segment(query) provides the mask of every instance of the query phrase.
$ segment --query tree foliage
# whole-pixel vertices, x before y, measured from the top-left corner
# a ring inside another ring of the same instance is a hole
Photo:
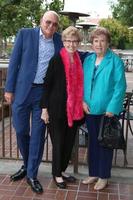
[[[42,6],[43,0],[0,0],[0,56],[7,54],[5,53],[7,46],[7,38],[9,38],[9,36],[14,36],[19,31],[17,30],[23,27],[31,27],[39,24],[40,22],[40,18],[42,14],[43,10]]]
[[[49,4],[48,8],[49,10],[53,10],[57,12],[57,13],[63,9],[63,5],[62,1],[58,0],[51,0],[53,1]]]
[[[106,19],[102,19],[100,22],[100,26],[102,26],[106,28],[110,31],[111,35],[111,46],[113,46],[117,48],[124,49],[125,47],[125,43],[129,41],[129,31],[127,26],[123,26],[118,20],[110,18]]]
[[[39,25],[41,16],[43,15],[45,11],[49,10],[53,10],[57,12],[58,14],[63,8],[63,4],[61,0],[52,0],[49,4],[49,1],[45,0],[0,0],[0,55],[2,55],[2,52],[6,50],[6,41],[9,36],[13,36],[17,33],[20,28],[25,27],[31,27]],[[59,30],[61,31],[70,24],[70,22],[68,18],[62,15],[60,15],[60,25]]]
[[[18,0],[20,1],[14,0],[0,0],[0,31],[1,37],[7,37],[16,34],[19,28],[24,27],[30,27],[34,25],[35,24],[39,24],[40,17],[42,12],[42,4],[43,0]]]
[[[62,1],[58,0],[52,0],[49,4],[47,0],[43,1],[45,0],[0,0],[0,38],[7,38],[7,37],[15,35],[18,30],[19,29],[23,27],[32,27],[36,25],[39,25],[41,15],[47,10],[53,10],[57,12],[58,13],[63,9],[63,5]],[[62,27],[67,27],[70,23],[70,22],[67,17],[60,15],[60,28],[62,31]]]
[[[115,3],[111,2],[111,6],[112,12],[114,18],[119,20],[120,21],[124,24],[129,26],[133,26],[133,0],[117,0],[117,3],[113,4]]]

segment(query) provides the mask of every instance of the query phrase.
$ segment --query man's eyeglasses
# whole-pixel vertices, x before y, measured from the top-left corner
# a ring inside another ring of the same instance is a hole
[[[80,42],[77,40],[63,40],[66,42],[70,44],[73,43],[71,44],[76,44],[76,45]]]
[[[51,25],[56,28],[57,26],[58,28],[58,23],[50,21],[51,20],[46,20],[45,22],[49,27]]]

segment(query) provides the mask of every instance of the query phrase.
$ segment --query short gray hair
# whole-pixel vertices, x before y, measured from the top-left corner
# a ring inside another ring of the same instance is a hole
[[[45,18],[46,15],[52,14],[56,16],[59,22],[59,16],[55,11],[51,10],[48,11],[46,11],[42,17],[42,19]]]
[[[103,27],[99,27],[95,29],[91,32],[90,37],[90,42],[92,43],[95,37],[99,36],[100,35],[105,35],[106,38],[109,43],[111,42],[111,35],[108,29],[107,29]]]

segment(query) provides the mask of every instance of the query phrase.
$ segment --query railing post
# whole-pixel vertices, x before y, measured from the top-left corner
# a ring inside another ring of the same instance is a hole
[[[78,156],[79,142],[79,129],[78,127],[77,133],[75,139],[75,144],[73,150],[73,159],[72,157],[74,169],[74,173],[78,173]]]
[[[1,116],[2,126],[2,156],[5,157],[5,127],[4,114],[4,89],[5,88],[1,87],[1,112],[2,118]]]

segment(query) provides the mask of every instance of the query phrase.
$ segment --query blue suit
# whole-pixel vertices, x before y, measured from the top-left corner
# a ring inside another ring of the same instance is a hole
[[[31,178],[36,178],[38,170],[39,165],[41,161],[43,153],[45,136],[45,125],[41,117],[41,109],[39,105],[43,90],[43,87],[33,87],[33,84],[35,77],[37,69],[38,60],[39,38],[39,34],[40,28],[25,28],[20,30],[16,38],[14,48],[11,57],[9,65],[6,83],[5,88],[5,92],[10,92],[14,94],[14,100],[12,104],[13,125],[14,125],[16,132],[18,145],[24,161],[24,165],[27,171],[27,176]],[[55,33],[53,36],[53,40],[55,49],[55,54],[58,53],[62,46],[61,38],[59,34]]]

